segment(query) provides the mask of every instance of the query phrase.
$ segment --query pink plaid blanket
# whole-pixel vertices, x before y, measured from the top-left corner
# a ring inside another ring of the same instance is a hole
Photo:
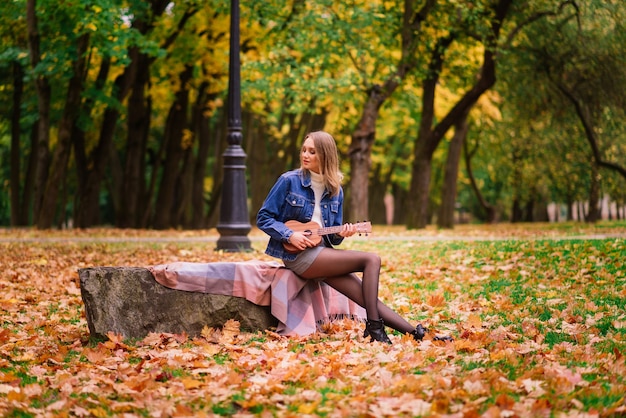
[[[280,321],[276,332],[283,335],[307,335],[316,331],[321,324],[335,319],[348,318],[362,321],[366,317],[364,309],[322,281],[302,279],[290,270],[276,262],[249,261],[245,262],[227,262],[203,263],[177,262],[149,267],[156,281],[166,287],[179,290],[242,297],[253,303],[263,306],[270,306],[272,315]]]

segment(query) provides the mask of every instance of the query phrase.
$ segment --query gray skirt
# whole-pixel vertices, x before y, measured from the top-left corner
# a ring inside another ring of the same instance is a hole
[[[324,245],[318,245],[318,246],[306,249],[298,254],[295,260],[291,261],[287,260],[283,260],[285,266],[294,272],[299,275],[305,272],[312,264],[323,249],[326,248]]]

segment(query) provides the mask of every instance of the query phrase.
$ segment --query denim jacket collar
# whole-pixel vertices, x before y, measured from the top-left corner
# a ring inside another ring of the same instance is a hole
[[[311,187],[311,178],[310,174],[306,171],[302,169],[300,169],[300,173],[299,174],[302,186],[305,187]]]

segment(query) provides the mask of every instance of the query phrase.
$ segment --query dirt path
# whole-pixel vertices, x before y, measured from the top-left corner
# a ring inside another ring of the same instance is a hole
[[[618,228],[605,231],[575,231],[569,230],[565,231],[557,229],[549,230],[534,229],[526,230],[521,229],[509,230],[505,228],[498,230],[477,227],[473,229],[437,231],[433,230],[408,231],[400,229],[388,229],[383,227],[382,231],[373,233],[366,238],[357,237],[353,239],[366,239],[376,241],[407,241],[426,242],[449,241],[491,241],[514,240],[553,240],[626,239],[626,228]],[[167,231],[103,229],[82,231],[62,230],[45,231],[0,229],[0,243],[22,243],[26,242],[43,243],[76,242],[82,243],[95,242],[102,242],[177,243],[191,242],[208,243],[217,242],[220,236],[215,230],[203,231]],[[264,242],[268,239],[266,235],[257,230],[253,230],[248,236],[251,242]]]

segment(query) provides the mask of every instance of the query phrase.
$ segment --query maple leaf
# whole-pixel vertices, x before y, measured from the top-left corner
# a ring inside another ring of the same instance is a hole
[[[430,296],[429,296],[427,304],[433,307],[441,307],[445,306],[446,300],[445,302],[445,297],[441,294],[434,294]]]
[[[234,342],[237,336],[240,332],[240,323],[235,320],[231,319],[226,322],[222,328],[222,334],[219,339],[219,342],[223,344],[230,344]]]
[[[88,359],[90,363],[95,364],[99,364],[103,362],[104,360],[110,356],[110,354],[104,350],[100,349],[92,349],[86,348],[88,349],[83,350],[83,355]]]
[[[214,334],[216,330],[205,325],[202,329],[200,335],[208,341],[212,341],[217,342],[217,339],[214,339]]]
[[[4,344],[9,341],[10,335],[11,337],[11,331],[10,333],[9,329],[3,328],[5,329],[0,330],[0,344]]]
[[[80,406],[73,406],[71,409],[71,413],[76,416],[81,417],[86,417],[90,416],[90,411]]]
[[[130,346],[126,345],[123,341],[125,336],[111,332],[107,333],[107,338],[110,340],[102,343],[105,347],[112,350],[121,348],[122,349],[131,351],[133,350]]]
[[[474,381],[470,380],[466,380],[463,384],[463,388],[470,394],[474,395],[478,395],[486,393],[487,391],[485,387],[481,381],[479,380]]]
[[[204,384],[203,382],[192,378],[184,378],[180,380],[183,384],[186,390],[195,389],[196,389],[203,386]]]
[[[527,379],[522,379],[521,383],[524,389],[530,396],[535,397],[539,397],[543,395],[546,391],[541,387],[543,382],[539,380]]]
[[[479,315],[474,314],[470,314],[467,319],[466,323],[464,324],[468,326],[468,327],[472,327],[478,329],[482,328],[482,321]]]
[[[163,334],[156,333],[152,332],[151,332],[147,335],[141,340],[139,344],[141,345],[150,346],[157,346],[163,343]]]

